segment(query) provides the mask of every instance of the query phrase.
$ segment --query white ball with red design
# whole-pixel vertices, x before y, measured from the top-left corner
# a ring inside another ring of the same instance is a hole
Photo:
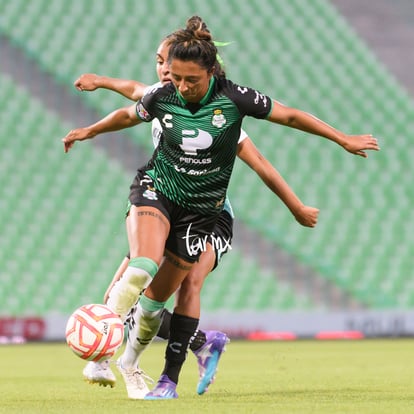
[[[66,340],[69,346],[76,355],[85,360],[97,362],[107,360],[113,356],[123,343],[124,333],[124,326],[122,321],[118,315],[111,311],[109,307],[99,304],[90,304],[79,307],[69,318],[66,327]]]

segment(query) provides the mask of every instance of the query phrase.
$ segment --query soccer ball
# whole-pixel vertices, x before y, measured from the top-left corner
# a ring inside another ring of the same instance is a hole
[[[118,315],[111,311],[109,307],[99,304],[88,304],[81,307],[74,311],[68,320],[65,333],[67,343],[71,349],[76,355],[85,360],[97,362],[106,360],[112,357],[123,343],[124,333],[124,326],[122,321]]]

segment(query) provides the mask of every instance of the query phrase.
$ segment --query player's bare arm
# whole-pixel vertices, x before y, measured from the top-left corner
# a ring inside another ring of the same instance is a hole
[[[67,152],[71,149],[76,141],[81,141],[94,138],[97,135],[108,132],[116,131],[134,126],[142,122],[140,120],[136,115],[135,104],[128,107],[117,109],[96,123],[87,127],[71,130],[62,140],[64,147],[64,151]]]
[[[317,208],[304,205],[283,178],[273,166],[259,151],[252,141],[248,137],[238,144],[238,157],[244,161],[250,168],[256,172],[270,190],[280,198],[289,209],[298,222],[302,225],[308,227],[314,227],[317,223],[319,211]]]
[[[137,101],[143,97],[146,85],[137,81],[133,80],[121,79],[108,77],[90,73],[86,73],[81,75],[74,83],[74,86],[80,91],[93,91],[99,88],[111,90],[118,93],[131,100]]]
[[[341,146],[347,151],[353,154],[367,158],[366,150],[373,150],[378,151],[380,148],[378,144],[377,139],[370,134],[356,135],[348,135],[336,129],[314,116],[306,112],[286,106],[274,100],[273,101],[273,106],[268,118],[272,122],[277,123],[307,132],[312,134],[321,136],[333,141]]]

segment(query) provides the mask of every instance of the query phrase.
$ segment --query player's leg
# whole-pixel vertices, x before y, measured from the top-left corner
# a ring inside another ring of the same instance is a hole
[[[215,222],[213,231],[209,237],[206,250],[201,253],[199,261],[195,263],[188,275],[181,285],[178,295],[171,324],[169,343],[166,349],[166,360],[164,369],[160,380],[156,387],[152,390],[146,398],[165,398],[162,391],[163,387],[173,387],[166,379],[174,384],[178,383],[179,374],[185,359],[183,355],[177,352],[171,344],[182,343],[184,348],[188,347],[182,341],[182,335],[189,327],[192,319],[199,319],[200,311],[200,295],[202,286],[206,277],[217,265],[223,254],[231,248],[233,218],[227,211],[223,211]],[[190,347],[196,355],[199,364],[200,378],[197,389],[198,394],[203,394],[214,379],[220,357],[225,348],[226,344],[229,340],[226,334],[216,331],[210,331],[203,334],[195,335],[190,343]]]
[[[214,381],[219,361],[222,354],[229,339],[225,333],[218,331],[206,331],[204,343],[195,341],[189,346],[197,358],[199,370],[200,378],[197,388],[197,393],[201,395],[207,391],[210,384]],[[223,210],[218,219],[213,232],[210,237],[210,241],[213,255],[206,259],[207,264],[210,268],[209,272],[213,271],[218,265],[223,255],[231,249],[231,244],[233,233],[233,216],[227,210]],[[200,275],[196,274],[184,282],[191,282],[183,286],[187,289],[179,294],[183,296],[183,305],[187,304],[189,296],[195,295],[198,289],[198,297],[200,297],[202,285],[205,279],[208,275],[206,268],[201,270]],[[196,281],[202,281],[201,285]]]
[[[108,305],[118,311],[128,311],[136,302],[143,289],[151,282],[151,278],[156,274],[164,254],[165,243],[170,229],[168,220],[159,208],[147,206],[137,206],[133,205],[130,210],[127,225],[128,238],[131,258],[128,266],[121,278],[114,286],[109,295]],[[142,399],[149,390],[145,380],[147,379],[144,373],[138,367],[134,346],[137,341],[134,326],[130,324],[125,353],[117,360],[117,366],[122,375],[125,382],[129,398],[136,399]],[[159,305],[157,301],[158,309],[151,309],[144,316],[149,319],[148,324],[151,333],[155,329],[154,336],[159,326],[159,316],[164,304]],[[142,294],[137,306],[138,313],[141,309]],[[141,282],[145,279],[145,284],[139,283]],[[122,300],[118,299],[121,295]]]
[[[165,303],[168,299],[177,289],[193,264],[184,260],[170,253],[165,256],[170,259],[164,260],[153,280],[140,297],[133,320],[135,322],[130,327],[126,347],[124,352],[118,360],[118,367],[126,382],[129,398],[138,399],[144,398],[148,390],[135,384],[134,378],[142,374],[142,372],[139,367],[139,359],[142,353],[152,341],[158,330],[161,322],[161,317]],[[195,326],[191,326],[189,334],[189,338],[184,338],[187,342],[194,332],[198,324],[198,318]],[[173,317],[170,324],[174,325]]]
[[[206,250],[200,256],[199,261],[194,264],[187,276],[183,281],[180,287],[176,293],[175,307],[174,312],[180,314],[184,314],[198,318],[200,317],[200,293],[205,279],[212,269],[213,269],[215,261],[215,253],[210,243],[206,243]]]
[[[115,284],[122,276],[126,270],[129,264],[130,258],[129,252],[124,258],[115,273],[112,280],[107,289],[104,295],[103,302],[105,304],[107,304],[110,292]]]
[[[114,284],[109,294],[107,304],[112,310],[120,315],[124,321],[128,313],[139,297],[143,289],[147,286],[157,271],[163,257],[164,247],[169,231],[169,224],[168,220],[161,211],[154,207],[148,206],[138,206],[132,205],[129,212],[127,223],[127,231],[131,258],[126,269],[119,280]]]
[[[107,305],[125,321],[126,316],[139,297],[143,289],[148,285],[155,274],[162,260],[166,241],[170,230],[170,224],[167,210],[164,206],[165,199],[161,197],[155,192],[152,180],[143,170],[139,170],[130,187],[129,202],[129,208],[127,213],[126,226],[130,255],[130,260],[126,269],[119,280],[115,282],[109,293]]]
[[[198,330],[189,347],[197,359],[199,370],[199,382],[197,388],[198,394],[203,394],[214,379],[221,354],[225,351],[225,345],[230,341],[225,333],[217,331],[204,331]],[[199,318],[200,306],[200,299],[201,291],[204,281],[214,267],[216,262],[216,253],[209,242],[206,251],[201,254],[199,262],[195,264],[187,277],[183,282],[177,295],[177,305],[175,309],[176,314],[185,315],[191,314]],[[175,367],[173,364],[168,370],[166,363],[166,369],[168,373],[178,380],[179,370],[182,367]],[[174,355],[170,355],[167,361],[174,359]]]
[[[97,362],[89,361],[83,370],[83,375],[86,381],[92,384],[97,384],[105,387],[109,385],[111,388],[115,386],[116,382],[116,378],[113,372],[110,367],[110,360],[101,362]],[[107,290],[104,295],[104,299],[103,303],[107,303],[108,296],[113,286],[121,277],[124,272],[128,266],[129,261],[129,257],[125,256],[114,275],[112,280]]]
[[[177,236],[176,241],[177,248],[181,253],[185,255],[188,241],[186,238],[191,225],[192,242],[201,248],[197,251],[198,260],[192,267],[186,279],[192,275],[193,279],[187,286],[193,286],[194,297],[185,296],[191,294],[190,289],[185,288],[187,282],[183,280],[181,287],[185,289],[179,293],[182,302],[178,301],[171,318],[170,335],[165,356],[166,360],[163,372],[156,386],[146,397],[146,399],[159,399],[174,398],[177,396],[175,390],[178,380],[179,374],[186,357],[189,344],[193,341],[198,324],[200,312],[200,303],[199,294],[205,277],[214,265],[215,252],[205,252],[210,235],[218,219],[218,216],[208,217],[186,213],[181,217],[182,221],[180,224],[174,227]],[[192,273],[196,266],[200,271]],[[182,240],[186,240],[185,246],[182,245]],[[190,253],[195,254],[192,248]],[[204,260],[200,257],[204,255]]]
[[[131,205],[126,221],[127,231],[130,246],[131,260],[124,260],[114,277],[109,290],[107,305],[121,316],[124,322],[131,308],[137,301],[142,291],[148,284],[158,268],[163,256],[165,243],[169,230],[169,222],[161,211],[155,207]],[[88,363],[83,373],[87,381],[109,386],[115,386],[115,377],[109,366],[108,362],[102,363]],[[132,378],[135,389],[140,386],[147,392],[148,388],[142,376],[134,374]],[[153,232],[154,236],[150,237],[145,236]],[[139,190],[139,185],[135,188]]]
[[[213,265],[214,265],[215,255],[211,250],[211,245],[209,245],[208,252],[203,252],[199,261],[194,264],[191,270],[176,293],[175,298],[175,311],[178,313],[182,312],[181,307],[183,302],[187,302],[189,307],[194,307],[199,308],[199,292],[201,288],[200,284],[201,284],[199,274],[203,275],[209,272]],[[170,338],[170,330],[172,314],[169,310],[165,308],[162,315],[162,321],[156,337],[167,340]],[[206,332],[198,328],[190,345],[190,349],[194,351],[202,347],[206,342]],[[204,266],[207,269],[203,270]]]

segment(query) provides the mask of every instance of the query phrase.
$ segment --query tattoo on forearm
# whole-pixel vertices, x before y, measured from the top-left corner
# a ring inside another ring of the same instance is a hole
[[[180,262],[175,258],[170,255],[169,253],[165,252],[165,260],[167,260],[172,264],[177,267],[183,270],[189,271],[192,267],[192,265],[187,265]]]

